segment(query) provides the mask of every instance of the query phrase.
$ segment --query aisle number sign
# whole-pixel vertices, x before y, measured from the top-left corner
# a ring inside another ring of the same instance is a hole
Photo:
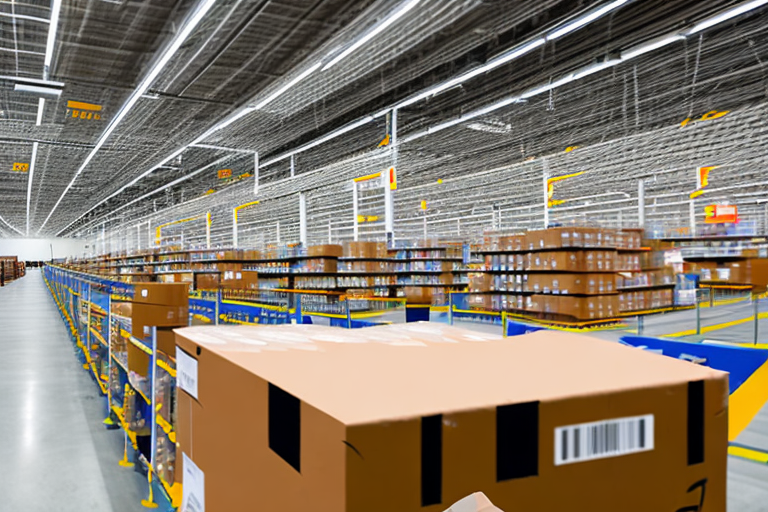
[[[705,208],[705,224],[739,223],[737,206],[733,205],[710,205]]]
[[[12,171],[15,172],[20,172],[25,173],[29,171],[29,163],[22,163],[16,162],[13,164]]]
[[[218,170],[218,178],[221,179],[226,179],[231,177],[232,175],[232,169],[222,169]]]

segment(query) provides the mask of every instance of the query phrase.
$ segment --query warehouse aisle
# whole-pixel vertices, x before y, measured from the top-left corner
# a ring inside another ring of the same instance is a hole
[[[23,511],[55,510],[61,512],[90,510],[102,512],[130,512],[143,510],[139,503],[147,481],[134,471],[121,468],[116,464],[122,454],[122,435],[120,431],[108,431],[100,424],[104,417],[103,400],[97,393],[95,384],[79,366],[66,330],[38,269],[30,269],[27,276],[0,289],[0,429],[0,491],[2,510]]]

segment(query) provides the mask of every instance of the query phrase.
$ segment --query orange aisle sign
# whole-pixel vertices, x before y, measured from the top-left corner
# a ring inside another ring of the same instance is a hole
[[[695,191],[690,194],[690,198],[693,199],[703,194],[705,190],[704,190],[709,184],[709,175],[711,171],[720,166],[710,166],[706,167],[701,167],[697,168],[696,173],[697,187]]]
[[[397,190],[397,180],[396,171],[395,167],[391,167],[389,170],[389,186],[391,190]]]
[[[29,163],[21,163],[17,162],[13,164],[12,171],[15,172],[21,172],[25,173],[29,171]]]
[[[219,179],[223,179],[230,178],[232,175],[232,169],[222,169],[218,170],[218,177]]]
[[[705,208],[705,224],[711,224],[737,223],[739,222],[737,205],[710,205]]]
[[[101,105],[69,100],[67,103],[67,116],[72,118],[100,120],[102,107]]]

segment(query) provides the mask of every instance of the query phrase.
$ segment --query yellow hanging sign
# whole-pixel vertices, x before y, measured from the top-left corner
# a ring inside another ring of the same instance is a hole
[[[69,100],[67,103],[67,117],[91,120],[100,120],[101,116],[99,112],[103,109],[101,105]]]
[[[548,207],[550,208],[564,203],[566,200],[557,200],[553,199],[554,191],[554,183],[560,181],[571,178],[579,176],[585,173],[587,171],[581,171],[579,172],[573,173],[565,175],[553,177],[547,179],[547,189]]]
[[[20,172],[25,173],[29,171],[29,163],[22,163],[16,162],[13,164],[12,171],[15,172]]]

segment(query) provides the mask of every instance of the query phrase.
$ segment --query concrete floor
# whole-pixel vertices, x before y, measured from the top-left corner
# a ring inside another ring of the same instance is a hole
[[[146,479],[134,471],[117,466],[123,452],[123,435],[121,430],[107,431],[101,423],[105,416],[104,403],[94,382],[78,363],[64,324],[38,270],[30,269],[27,276],[0,289],[0,430],[0,511],[113,512],[136,512],[146,510],[139,503],[146,494]]]
[[[26,277],[0,289],[0,437],[0,510],[4,511],[111,512],[136,512],[146,510],[139,503],[146,494],[146,479],[132,470],[119,467],[117,463],[122,454],[123,436],[120,430],[107,431],[100,423],[105,416],[104,403],[94,382],[78,363],[68,334],[38,270],[31,269]],[[768,512],[768,466],[730,457],[728,472],[728,512]],[[689,329],[693,312],[678,312],[646,320],[646,334],[657,335]],[[768,450],[768,405],[739,437],[738,442]],[[708,322],[727,321],[742,317],[748,310],[748,304],[703,312]],[[748,324],[708,334],[707,338],[743,340],[752,330]],[[457,322],[461,326],[489,332],[500,332],[500,326]],[[626,331],[603,331],[595,334],[604,339],[616,340]],[[768,323],[760,339],[768,339]]]

